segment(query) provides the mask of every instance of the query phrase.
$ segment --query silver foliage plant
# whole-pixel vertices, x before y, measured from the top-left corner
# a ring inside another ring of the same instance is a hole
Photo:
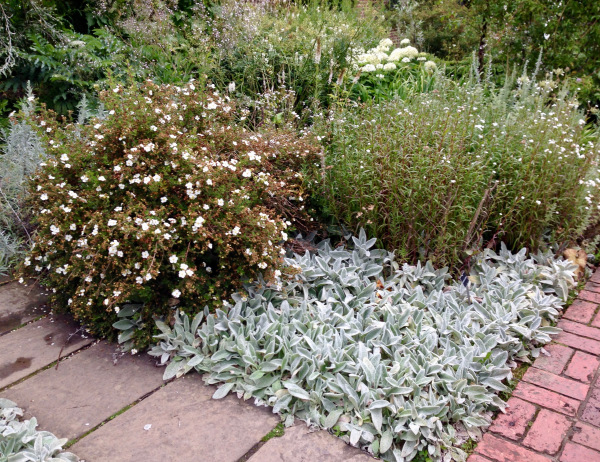
[[[503,247],[499,254],[487,249],[472,266],[468,287],[463,282],[451,280],[446,269],[435,269],[430,265],[399,265],[391,252],[373,249],[375,239],[368,240],[362,231],[352,250],[331,247],[326,240],[319,245],[316,254],[296,255],[286,262],[299,270],[298,276],[276,288],[261,282],[246,286],[246,293],[234,295],[235,304],[210,315],[206,309],[191,321],[186,314],[177,311],[173,328],[158,320],[159,342],[149,353],[166,365],[165,379],[182,375],[193,369],[206,374],[205,381],[210,384],[223,383],[212,397],[222,398],[232,391],[245,399],[254,398],[256,403],[270,405],[290,426],[296,417],[312,425],[335,430],[344,440],[388,461],[405,462],[427,452],[433,460],[464,460],[466,454],[458,447],[469,437],[480,437],[480,429],[490,424],[491,411],[507,406],[497,393],[507,389],[502,380],[509,379],[516,360],[530,361],[559,329],[549,326],[559,313],[573,283],[574,265],[545,254],[527,257],[525,250],[513,255]]]
[[[26,218],[27,212],[22,208],[27,194],[27,184],[30,177],[45,157],[45,152],[39,137],[31,124],[30,118],[35,110],[35,99],[29,84],[27,90],[27,97],[24,101],[22,107],[23,117],[18,121],[11,124],[10,128],[2,133],[3,146],[0,150],[0,274],[6,272],[12,261],[16,259],[23,250],[22,240],[30,240],[28,226]]]
[[[0,397],[0,460],[8,462],[76,462],[80,459],[71,453],[62,451],[62,447],[68,439],[59,439],[50,432],[36,430],[37,422],[35,418],[28,420],[21,420],[23,413],[22,409],[18,408],[14,402]]]

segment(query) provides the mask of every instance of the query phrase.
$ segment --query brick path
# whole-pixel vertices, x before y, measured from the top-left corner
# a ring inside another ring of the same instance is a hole
[[[600,462],[600,381],[598,369],[600,362],[600,271],[597,271],[576,300],[565,313],[558,325],[563,330],[547,348],[551,356],[540,356],[527,371],[508,402],[510,406],[505,414],[499,415],[476,448],[475,453],[469,457],[468,462],[539,462]]]

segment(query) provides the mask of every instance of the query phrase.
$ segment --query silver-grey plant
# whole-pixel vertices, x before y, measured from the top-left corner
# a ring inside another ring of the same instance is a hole
[[[574,282],[574,265],[545,254],[527,257],[525,250],[513,255],[503,247],[499,255],[488,249],[474,260],[468,283],[452,280],[446,269],[434,269],[431,264],[400,265],[391,252],[374,249],[375,239],[368,240],[362,231],[352,250],[332,247],[327,241],[321,243],[316,254],[296,255],[286,262],[300,273],[277,287],[261,281],[245,287],[245,292],[234,295],[234,304],[210,314],[207,309],[191,320],[181,310],[176,313],[174,328],[157,321],[161,333],[150,353],[166,365],[165,379],[182,375],[193,369],[205,374],[207,384],[222,384],[213,396],[220,399],[232,391],[245,399],[254,398],[256,403],[272,406],[290,426],[296,417],[312,425],[335,430],[346,441],[388,461],[405,462],[424,452],[434,460],[464,460],[465,454],[459,447],[468,437],[479,437],[481,428],[491,424],[491,411],[507,406],[497,394],[507,389],[503,381],[511,378],[515,360],[529,362],[559,329],[552,327]]]
[[[76,462],[80,459],[72,453],[61,451],[68,439],[59,439],[50,432],[36,430],[37,422],[35,418],[28,420],[21,420],[23,413],[22,409],[18,408],[14,402],[0,397],[0,461],[5,462]]]

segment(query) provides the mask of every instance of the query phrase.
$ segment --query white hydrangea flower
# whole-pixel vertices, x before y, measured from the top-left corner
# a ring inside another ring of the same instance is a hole
[[[424,65],[424,69],[429,73],[433,73],[437,68],[437,66],[435,62],[431,61],[427,61]]]

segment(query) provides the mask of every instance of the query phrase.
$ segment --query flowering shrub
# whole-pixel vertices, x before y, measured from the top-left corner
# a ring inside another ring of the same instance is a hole
[[[379,101],[397,96],[403,97],[413,91],[421,92],[433,90],[434,74],[437,68],[436,62],[427,59],[427,53],[420,53],[415,47],[411,46],[408,39],[401,40],[401,47],[390,50],[394,42],[387,38],[380,41],[376,47],[366,51],[360,48],[353,50],[354,56],[351,65],[353,75],[349,75],[347,81],[349,83],[351,96],[358,97],[364,101],[374,98]]]
[[[24,261],[25,274],[45,275],[58,306],[65,306],[96,335],[112,337],[117,314],[125,303],[141,304],[141,330],[136,331],[133,343],[139,347],[149,342],[153,315],[168,315],[169,308],[180,301],[193,310],[225,297],[245,279],[262,271],[266,278],[277,278],[288,227],[304,215],[303,166],[315,164],[316,151],[308,141],[285,129],[260,133],[248,131],[236,121],[237,112],[233,102],[215,92],[202,92],[192,83],[182,87],[164,86],[147,83],[139,89],[118,86],[100,95],[107,112],[106,120],[92,118],[87,125],[69,123],[63,126],[54,121],[51,113],[43,112],[36,117],[50,157],[35,179],[31,199],[36,217],[37,231],[32,255]]]

